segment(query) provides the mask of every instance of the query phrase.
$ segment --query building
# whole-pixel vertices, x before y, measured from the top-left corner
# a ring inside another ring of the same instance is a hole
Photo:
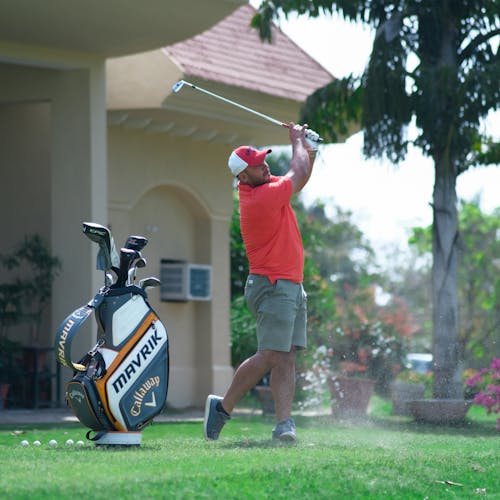
[[[209,266],[212,278],[210,300],[162,301],[158,289],[150,293],[151,302],[168,328],[171,346],[171,379],[168,401],[175,408],[201,404],[208,392],[224,390],[232,375],[229,354],[229,224],[232,208],[232,180],[225,163],[232,147],[246,142],[258,146],[287,143],[286,130],[189,88],[173,94],[172,85],[181,78],[284,121],[296,120],[300,106],[310,93],[332,79],[331,75],[276,29],[274,45],[263,45],[248,24],[255,10],[240,0],[185,1],[181,5],[172,1],[151,0],[142,11],[134,1],[86,2],[85,8],[72,0],[44,2],[4,2],[0,7],[0,84],[3,102],[0,107],[1,185],[0,207],[5,215],[0,253],[6,251],[26,234],[37,232],[49,243],[53,253],[62,259],[64,269],[54,284],[51,308],[45,319],[40,345],[51,346],[57,326],[72,311],[90,299],[103,283],[103,274],[95,270],[96,247],[81,234],[81,221],[93,221],[111,226],[118,249],[129,234],[142,234],[151,240],[143,252],[148,258],[147,275],[159,276],[162,258]],[[95,327],[90,327],[74,343],[75,358],[84,354],[95,342]]]

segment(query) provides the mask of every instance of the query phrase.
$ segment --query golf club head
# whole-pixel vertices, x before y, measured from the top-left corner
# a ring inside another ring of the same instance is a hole
[[[100,249],[97,256],[96,269],[106,271],[113,268],[117,268],[119,264],[119,258],[111,232],[107,227],[96,223],[88,222],[83,222],[82,225],[83,233],[92,241],[98,244]]]
[[[148,239],[142,236],[132,235],[130,235],[126,240],[124,248],[135,250],[139,252],[147,245],[148,241]]]
[[[139,281],[139,285],[144,291],[148,288],[156,287],[160,286],[161,283],[159,279],[155,277],[149,277],[147,278],[142,279]]]
[[[142,268],[146,267],[147,262],[145,258],[141,257],[136,260],[132,261],[128,273],[127,286],[129,286],[135,283],[136,278],[137,268]],[[138,251],[139,255],[141,254]]]
[[[142,257],[140,257],[135,263],[134,261],[134,266],[137,268],[142,268],[146,267],[147,263],[147,262],[146,258]]]
[[[110,287],[113,283],[113,275],[110,273],[106,272],[105,275],[105,285],[106,287]]]
[[[175,92],[176,93],[180,91],[186,82],[184,80],[180,80],[174,84],[172,88],[173,92]]]
[[[136,270],[135,266],[132,266],[128,271],[127,280],[126,285],[128,286],[132,285],[135,279],[135,276]]]
[[[116,281],[115,286],[119,288],[125,286],[127,281],[129,268],[132,262],[137,256],[137,252],[134,250],[125,248],[121,248],[120,253],[120,264],[118,272],[118,276]]]

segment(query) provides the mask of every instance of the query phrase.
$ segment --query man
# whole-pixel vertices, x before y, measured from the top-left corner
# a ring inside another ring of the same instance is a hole
[[[239,366],[224,397],[209,395],[206,402],[204,424],[204,432],[207,439],[216,440],[238,401],[267,373],[271,373],[270,383],[275,405],[277,424],[272,433],[273,438],[288,441],[296,441],[295,425],[291,413],[295,389],[295,351],[306,347],[306,324],[307,320],[306,295],[302,286],[304,258],[302,240],[290,201],[293,194],[299,192],[307,182],[311,174],[316,152],[316,144],[305,137],[306,127],[289,123],[289,136],[292,149],[292,156],[288,173],[281,177],[272,176],[265,158],[272,150],[259,151],[249,146],[242,146],[234,150],[229,157],[228,164],[232,174],[237,177],[240,202],[240,227],[249,263],[250,271],[245,287],[245,299],[250,310],[257,320],[258,351]]]

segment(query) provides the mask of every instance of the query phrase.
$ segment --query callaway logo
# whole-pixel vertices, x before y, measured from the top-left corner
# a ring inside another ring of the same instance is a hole
[[[77,319],[82,319],[89,315],[92,311],[93,310],[89,310],[87,306],[84,306],[84,307],[77,310],[72,313],[71,317]]]
[[[145,406],[156,408],[157,404],[156,403],[155,391],[151,391],[151,400],[148,401],[144,401],[144,397],[146,396],[149,391],[155,387],[159,387],[160,383],[160,379],[159,375],[154,377],[150,377],[134,394],[134,402],[130,410],[130,414],[135,417],[140,415],[143,402]]]
[[[117,394],[126,386],[133,376],[135,374],[142,368],[147,365],[147,361],[154,353],[158,345],[163,339],[155,328],[151,336],[147,340],[137,353],[125,367],[112,384],[112,386],[116,394]]]
[[[75,400],[79,403],[80,403],[84,400],[85,396],[84,393],[83,393],[77,389],[72,389],[69,393],[69,395],[70,399]]]

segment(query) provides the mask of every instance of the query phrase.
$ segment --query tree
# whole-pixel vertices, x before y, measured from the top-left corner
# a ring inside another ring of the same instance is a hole
[[[459,338],[460,353],[469,364],[478,367],[484,366],[484,358],[500,357],[500,346],[498,342],[498,332],[500,328],[500,274],[498,257],[500,256],[500,207],[490,214],[483,213],[480,209],[478,200],[471,202],[462,202],[459,210],[460,240],[459,297],[461,322]],[[474,359],[483,359],[482,363],[474,363]]]
[[[484,365],[484,357],[500,357],[500,352],[497,340],[500,323],[500,278],[498,257],[500,253],[500,242],[498,236],[500,232],[500,209],[496,209],[490,214],[483,213],[480,209],[478,199],[468,202],[461,200],[458,214],[460,231],[459,250],[459,284],[458,288],[460,325],[458,346],[460,359],[465,361],[467,367],[480,367]],[[413,228],[413,234],[410,241],[421,254],[431,253],[432,227]]]
[[[429,246],[423,253],[414,245],[409,245],[408,251],[402,252],[400,248],[395,248],[386,256],[389,268],[384,270],[382,285],[384,291],[391,297],[395,297],[403,301],[410,312],[414,322],[414,331],[406,346],[409,352],[429,352],[432,348],[432,322],[429,314],[432,309],[431,290],[431,246],[429,238]]]
[[[350,77],[334,81],[317,91],[308,98],[301,119],[332,140],[346,130],[349,121],[360,121],[364,134],[364,154],[370,157],[386,157],[395,163],[405,158],[408,146],[412,142],[434,161],[435,181],[433,194],[432,281],[434,378],[433,394],[436,399],[462,398],[458,335],[458,230],[456,180],[459,174],[478,163],[491,164],[500,162],[500,147],[491,139],[479,134],[479,121],[500,105],[500,54],[498,48],[500,18],[497,0],[485,0],[481,2],[439,0],[264,0],[252,22],[264,39],[271,39],[271,23],[282,13],[295,12],[315,17],[324,12],[339,12],[346,20],[365,23],[377,29],[369,63],[361,79]],[[411,142],[406,136],[406,130],[412,119],[416,120],[419,135]],[[414,68],[409,68],[409,55],[415,56],[418,63]]]

